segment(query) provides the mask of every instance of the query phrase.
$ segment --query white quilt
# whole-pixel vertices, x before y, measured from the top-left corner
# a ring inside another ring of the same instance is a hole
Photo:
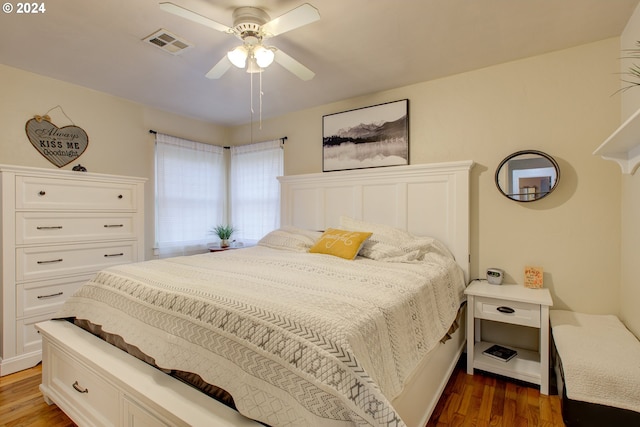
[[[452,259],[437,252],[425,253],[420,262],[384,262],[358,257],[353,262],[330,256],[256,246],[240,250],[143,262],[110,268],[100,273],[71,297],[57,317],[85,319],[102,326],[104,331],[119,335],[155,360],[159,367],[197,373],[206,381],[227,390],[233,397],[239,411],[245,415],[273,426],[344,426],[351,425],[400,426],[404,424],[389,402],[400,393],[405,382],[423,356],[434,348],[450,327],[462,302],[464,284],[461,271]]]
[[[566,394],[570,399],[620,408],[640,412],[640,342],[615,315],[595,315],[563,310],[550,310],[550,319],[554,341],[561,360]]]

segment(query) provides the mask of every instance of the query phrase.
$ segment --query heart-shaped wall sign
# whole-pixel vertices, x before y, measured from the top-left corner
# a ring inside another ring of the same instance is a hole
[[[88,145],[88,135],[82,128],[75,126],[66,126],[59,128],[48,120],[48,117],[37,117],[27,121],[26,126],[26,133],[32,145],[48,160],[59,168],[64,166],[72,162],[83,154]]]

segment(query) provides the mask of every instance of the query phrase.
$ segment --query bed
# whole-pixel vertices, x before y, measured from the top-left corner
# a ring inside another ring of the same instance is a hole
[[[196,374],[206,384],[218,386],[228,393],[239,413],[269,425],[313,426],[384,425],[424,426],[462,350],[465,333],[456,327],[460,320],[464,286],[469,275],[469,173],[472,161],[281,177],[282,228],[267,235],[253,248],[124,265],[103,270],[71,297],[58,316],[121,341],[121,346],[165,371]],[[58,403],[64,411],[74,413],[73,405],[56,392],[55,362],[49,367],[48,348],[90,364],[94,341],[84,339],[80,345],[42,325],[44,346],[42,390],[48,400]],[[115,382],[131,402],[152,413],[159,411],[151,397],[155,392],[136,391],[122,379],[94,366],[105,382]],[[364,241],[354,260],[315,251],[324,237],[333,243],[352,239],[357,233]],[[199,406],[219,407],[218,401],[206,400]],[[116,417],[114,423],[126,425],[130,417]],[[73,362],[68,362],[65,375],[73,377]],[[82,395],[87,389],[76,382],[72,387]],[[336,239],[336,230],[350,234]],[[181,424],[179,420],[160,424]]]

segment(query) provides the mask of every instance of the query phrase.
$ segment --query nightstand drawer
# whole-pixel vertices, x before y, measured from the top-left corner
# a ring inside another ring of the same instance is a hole
[[[481,297],[475,297],[475,318],[495,321],[540,328],[540,305],[513,301]]]

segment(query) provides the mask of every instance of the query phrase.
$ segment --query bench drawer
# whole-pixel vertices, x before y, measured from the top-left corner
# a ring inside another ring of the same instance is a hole
[[[120,393],[116,388],[86,367],[82,364],[61,351],[55,351],[50,353],[49,366],[51,378],[51,388],[63,398],[78,412],[85,418],[91,421],[96,425],[107,426],[119,426],[120,411],[119,406]]]

